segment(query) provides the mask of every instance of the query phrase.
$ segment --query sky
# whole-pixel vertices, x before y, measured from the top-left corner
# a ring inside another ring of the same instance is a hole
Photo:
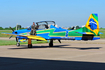
[[[105,0],[0,0],[0,27],[4,27],[3,28],[11,26],[11,27],[15,27],[17,23],[23,27],[31,26],[33,22],[44,21],[55,21],[58,26],[63,27],[69,27],[78,25],[80,26],[85,25],[88,19],[90,14],[95,13],[99,14],[98,15],[99,25],[99,27],[101,27],[105,28],[105,22],[104,24],[105,18],[104,19],[105,13]]]

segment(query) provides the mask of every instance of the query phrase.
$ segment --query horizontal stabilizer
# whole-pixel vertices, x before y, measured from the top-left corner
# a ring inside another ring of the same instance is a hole
[[[89,32],[77,32],[75,33],[84,34],[90,34],[95,35],[93,33]]]
[[[99,34],[104,34],[100,32],[99,32]]]

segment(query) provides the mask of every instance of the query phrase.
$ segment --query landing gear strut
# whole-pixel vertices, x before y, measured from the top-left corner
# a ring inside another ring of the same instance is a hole
[[[29,38],[28,43],[28,48],[32,48],[31,38],[30,40]]]
[[[50,40],[49,47],[53,47],[53,40]]]
[[[19,41],[18,43],[18,38],[16,36],[16,42],[17,42],[16,46],[19,47],[20,45]]]

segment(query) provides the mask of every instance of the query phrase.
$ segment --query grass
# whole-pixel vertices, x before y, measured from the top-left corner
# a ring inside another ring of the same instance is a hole
[[[0,40],[0,46],[7,45],[16,45],[16,41],[12,40],[8,41],[9,40]],[[36,44],[45,43],[49,43],[46,41],[37,41],[33,40],[32,43],[32,44]],[[21,46],[23,44],[28,44],[28,40],[27,42],[20,42]]]
[[[104,33],[102,34],[100,34],[100,38],[105,38],[105,28],[100,28],[100,32]]]

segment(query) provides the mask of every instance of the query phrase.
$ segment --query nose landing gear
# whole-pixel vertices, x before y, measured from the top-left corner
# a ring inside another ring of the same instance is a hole
[[[19,47],[20,45],[20,44],[17,37],[16,38],[16,43],[17,41],[16,46]]]

